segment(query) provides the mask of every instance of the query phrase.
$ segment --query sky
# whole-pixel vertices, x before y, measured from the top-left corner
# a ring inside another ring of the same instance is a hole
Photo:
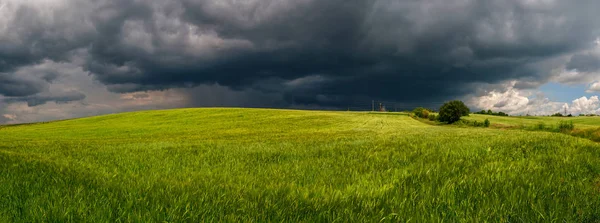
[[[29,0],[0,0],[0,124],[45,121],[138,110],[198,107],[261,107],[307,109],[345,109],[349,107],[369,107],[371,100],[394,102],[407,106],[436,107],[449,100],[462,100],[473,110],[490,109],[516,115],[547,115],[566,110],[573,114],[600,114],[600,15],[600,1],[594,0],[329,0]]]

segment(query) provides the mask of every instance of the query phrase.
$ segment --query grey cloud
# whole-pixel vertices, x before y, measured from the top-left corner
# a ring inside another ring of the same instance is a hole
[[[7,123],[9,121],[11,120],[1,115],[0,116],[0,124]]]
[[[131,96],[135,99],[139,99],[148,98],[150,97],[149,94],[145,93],[136,93]]]
[[[496,108],[501,108],[507,105],[508,102],[506,101],[501,101],[497,103],[492,106]]]
[[[358,100],[380,99],[407,102],[437,102],[476,93],[479,86],[501,84],[508,80],[519,80],[514,88],[533,88],[548,79],[553,64],[541,65],[544,61],[585,49],[599,36],[600,19],[595,12],[600,3],[594,0],[562,1],[533,1],[501,0],[479,1],[439,0],[427,1],[299,0],[206,1],[202,0],[150,1],[119,0],[107,1],[82,1],[66,0],[54,10],[63,13],[65,17],[46,22],[45,14],[33,5],[12,6],[12,19],[8,28],[23,27],[11,39],[0,33],[0,52],[0,71],[11,72],[17,68],[47,59],[58,61],[68,60],[74,51],[83,50],[82,67],[112,91],[122,93],[210,85],[220,86],[245,95],[231,94],[255,102],[238,104],[285,106],[299,104],[341,107]],[[590,65],[573,58],[572,66]],[[15,94],[18,90],[6,89],[4,95]],[[204,92],[193,96],[201,98],[210,93]],[[22,95],[37,93],[20,90]]]
[[[592,72],[599,71],[600,69],[600,56],[591,53],[588,53],[584,54],[577,54],[572,57],[568,63],[567,62],[566,68],[570,70],[576,70],[580,72]]]
[[[542,85],[544,83],[541,81],[517,81],[514,86],[514,88],[519,89],[534,89]]]
[[[151,88],[192,83],[217,83],[235,88],[248,88],[266,79],[279,78],[289,81],[319,73],[331,80],[331,84],[307,93],[316,100],[319,94],[343,95],[354,94],[408,101],[412,97],[398,97],[418,89],[447,97],[469,93],[450,88],[448,80],[457,88],[464,87],[466,83],[483,82],[493,83],[505,80],[544,75],[526,66],[530,63],[588,46],[595,37],[597,24],[592,24],[578,13],[598,4],[593,1],[581,1],[576,6],[557,3],[553,6],[531,5],[517,1],[461,2],[454,4],[443,2],[343,1],[318,2],[314,1],[285,1],[269,4],[265,1],[252,1],[241,4],[230,0],[218,5],[208,1],[181,1],[180,9],[170,9],[179,15],[172,19],[187,29],[189,25],[204,30],[225,42],[235,40],[251,43],[246,47],[222,45],[222,51],[205,48],[211,53],[181,60],[177,66],[169,65],[173,62],[144,50],[121,52],[93,51],[92,57],[96,59],[124,57],[117,63],[100,63],[103,67],[97,68],[89,67],[103,82],[113,84],[140,84]],[[156,39],[164,38],[161,28],[161,12],[154,11],[155,20],[151,19],[139,26],[141,31]],[[166,42],[156,41],[150,45],[175,59],[182,58],[186,53],[173,52]],[[125,64],[127,73],[107,72],[106,65]],[[173,25],[173,32],[199,36],[208,35],[201,32],[185,33]],[[561,24],[557,18],[561,16],[568,18]],[[412,85],[405,85],[409,79]],[[203,61],[198,64],[190,61]],[[169,64],[160,64],[166,60]]]
[[[179,90],[190,100],[189,106],[196,107],[212,106],[221,107],[287,107],[291,105],[286,102],[283,94],[274,92],[270,93],[267,93],[255,90],[247,90],[237,91],[225,86],[215,85],[202,85],[192,88]]]
[[[47,59],[62,61],[67,59],[72,50],[89,45],[95,34],[94,28],[86,17],[88,14],[86,10],[90,4],[86,2],[69,0],[65,1],[12,1],[4,2],[0,12],[3,16],[0,20],[0,72],[10,72],[21,66],[35,64]]]
[[[86,98],[86,95],[80,92],[76,91],[69,91],[53,94],[46,94],[34,95],[23,97],[9,97],[4,99],[4,103],[9,103],[26,102],[28,106],[32,107],[42,105],[52,101],[58,104],[65,103],[82,100]]]
[[[24,66],[8,73],[0,73],[0,95],[12,97],[19,97],[28,96],[41,93],[47,91],[51,83],[58,79],[64,71],[60,69],[60,64],[50,62],[46,60],[29,66]]]
[[[34,94],[38,93],[46,86],[46,82],[41,81],[39,80],[22,78],[17,76],[4,73],[0,73],[0,95],[11,96],[25,96]]]

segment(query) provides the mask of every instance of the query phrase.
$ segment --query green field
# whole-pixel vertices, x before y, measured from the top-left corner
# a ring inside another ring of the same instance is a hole
[[[471,114],[467,117],[462,118],[470,122],[476,121],[482,123],[487,118],[490,122],[492,128],[509,129],[517,129],[533,131],[541,131],[560,132],[574,136],[591,140],[600,143],[600,117],[596,116],[590,117],[583,117],[579,116],[573,117],[546,117],[532,116],[516,117],[514,116],[510,117],[486,115],[475,114]],[[575,129],[561,130],[559,126],[560,123],[572,123],[574,128]]]
[[[489,119],[491,123],[500,127],[529,127],[537,125],[540,123],[544,123],[546,125],[555,125],[562,121],[572,121],[577,128],[581,129],[600,128],[600,116],[588,117],[583,116],[567,117],[560,117],[538,116],[509,116],[511,117],[503,116],[498,116],[475,114],[470,114],[469,117],[465,117],[466,120],[471,120],[475,121],[482,122],[486,119]]]
[[[38,124],[0,127],[0,222],[196,222],[200,221],[345,222],[421,222],[456,221],[479,222],[489,221],[520,222],[600,222],[600,143],[559,133],[428,125],[398,113],[376,113],[246,109],[180,109],[176,110],[136,112]]]

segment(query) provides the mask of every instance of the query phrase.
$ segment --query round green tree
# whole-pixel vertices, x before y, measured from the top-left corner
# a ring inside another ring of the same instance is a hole
[[[469,108],[461,101],[456,100],[448,102],[441,106],[438,117],[441,122],[453,123],[459,120],[463,116],[467,116],[470,112]]]

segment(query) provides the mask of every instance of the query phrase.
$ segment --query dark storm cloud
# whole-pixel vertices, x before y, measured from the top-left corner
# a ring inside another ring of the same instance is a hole
[[[577,54],[573,56],[567,65],[567,69],[580,71],[581,72],[594,72],[600,70],[600,56],[588,53],[586,54]]]
[[[82,100],[86,98],[86,95],[80,92],[76,91],[66,91],[68,92],[63,92],[55,94],[46,94],[34,95],[23,97],[13,97],[5,98],[4,101],[5,103],[9,103],[26,102],[29,107],[37,106],[45,104],[52,101],[58,104],[65,103]]]
[[[200,0],[154,1],[115,0],[111,1],[67,1],[63,10],[66,18],[40,24],[43,19],[32,5],[17,8],[11,27],[23,27],[17,34],[22,40],[0,42],[0,60],[0,69],[7,72],[42,59],[64,60],[76,49],[85,49],[82,66],[114,92],[130,92],[216,84],[243,92],[257,92],[279,95],[287,102],[341,107],[358,100],[379,99],[401,101],[441,101],[475,92],[479,83],[494,84],[513,79],[524,80],[519,87],[529,88],[548,78],[548,71],[530,65],[549,58],[575,52],[590,46],[599,34],[600,17],[594,12],[600,5],[597,0],[559,1],[523,1],[511,0],[469,1],[461,0],[397,1],[331,0],[327,1],[293,0],[204,1]],[[35,93],[18,88],[3,88],[0,84],[0,95],[25,95]],[[274,105],[281,106],[279,99],[266,99],[267,103],[277,101]],[[580,66],[576,57],[571,63]]]
[[[45,83],[37,80],[33,80],[21,79],[17,77],[11,75],[0,73],[0,95],[11,96],[25,96],[34,94],[38,93],[45,87]]]
[[[87,22],[85,10],[86,4],[80,1],[68,1],[69,7],[60,7],[51,5],[59,3],[56,1],[48,1],[43,4],[38,4],[44,1],[8,1],[6,2],[0,2],[3,15],[0,18],[0,24],[4,23],[6,27],[0,29],[3,33],[0,36],[0,72],[9,72],[14,71],[17,67],[38,63],[45,59],[60,61],[66,60],[71,50],[88,45],[96,33],[94,31],[92,26]]]
[[[9,73],[4,73],[0,72],[0,95],[12,97],[17,97],[28,96],[40,93],[47,90],[50,83],[56,80],[60,75],[60,71],[48,66],[33,64],[35,65],[20,68]]]

